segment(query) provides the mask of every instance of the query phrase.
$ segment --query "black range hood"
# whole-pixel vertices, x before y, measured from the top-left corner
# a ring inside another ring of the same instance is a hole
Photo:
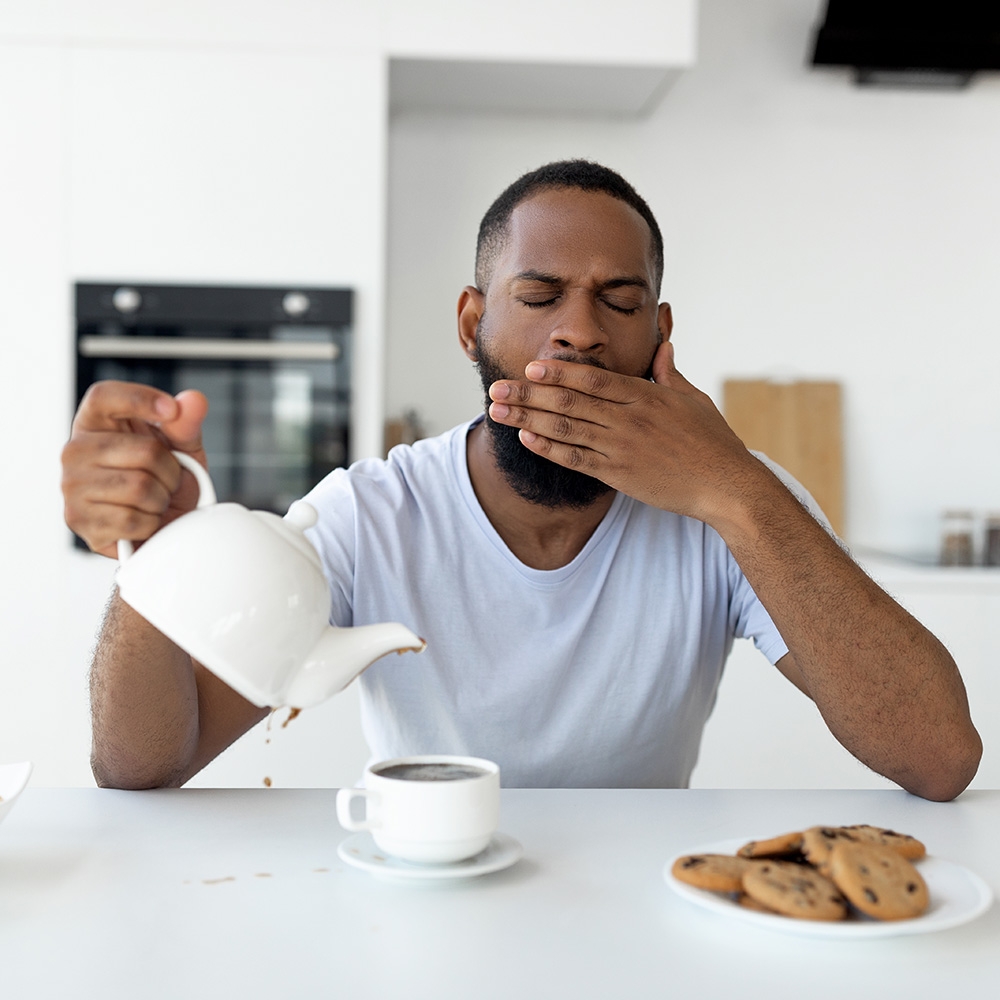
[[[817,28],[812,64],[818,66],[846,66],[855,68],[855,79],[858,84],[930,87],[960,87],[966,85],[977,71],[1000,70],[1000,3],[995,0],[828,0],[824,22]]]

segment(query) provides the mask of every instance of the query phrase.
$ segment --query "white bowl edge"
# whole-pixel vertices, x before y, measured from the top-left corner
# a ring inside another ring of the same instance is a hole
[[[0,764],[0,817],[20,794],[28,783],[33,769],[33,763],[28,761],[18,763],[8,764]]]

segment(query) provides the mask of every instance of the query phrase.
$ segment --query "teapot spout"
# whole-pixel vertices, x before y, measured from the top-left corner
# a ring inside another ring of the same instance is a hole
[[[285,704],[298,708],[313,707],[342,690],[371,664],[390,652],[422,651],[427,643],[402,624],[392,622],[345,628],[328,626],[286,692],[284,699]]]

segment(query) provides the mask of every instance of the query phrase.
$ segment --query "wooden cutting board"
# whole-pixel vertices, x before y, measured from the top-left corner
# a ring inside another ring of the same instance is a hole
[[[731,379],[724,382],[723,412],[731,427],[749,448],[763,452],[786,469],[808,489],[829,519],[838,536],[844,536],[844,490],[842,416],[842,392],[840,383],[823,381],[778,382],[766,380],[743,380]]]

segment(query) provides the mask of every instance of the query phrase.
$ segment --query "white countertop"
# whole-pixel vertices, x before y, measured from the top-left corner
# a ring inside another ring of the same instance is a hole
[[[346,835],[337,825],[333,790],[189,790],[140,792],[28,788],[0,829],[0,992],[12,1000],[234,997],[434,998],[743,997],[994,997],[1000,977],[1000,905],[965,926],[929,935],[862,941],[811,939],[754,927],[703,910],[670,892],[662,876],[665,861],[673,855],[717,840],[773,834],[810,825],[867,822],[906,831],[924,840],[932,854],[967,865],[1000,894],[1000,791],[970,791],[953,803],[936,805],[896,791],[504,790],[500,828],[524,844],[525,857],[510,869],[478,879],[435,885],[388,883],[339,862],[335,848]]]
[[[943,594],[964,592],[991,595],[1000,594],[1000,567],[990,566],[942,566],[929,561],[924,561],[872,550],[859,549],[852,551],[852,555],[868,574],[891,591],[897,587],[922,591],[939,591]]]

